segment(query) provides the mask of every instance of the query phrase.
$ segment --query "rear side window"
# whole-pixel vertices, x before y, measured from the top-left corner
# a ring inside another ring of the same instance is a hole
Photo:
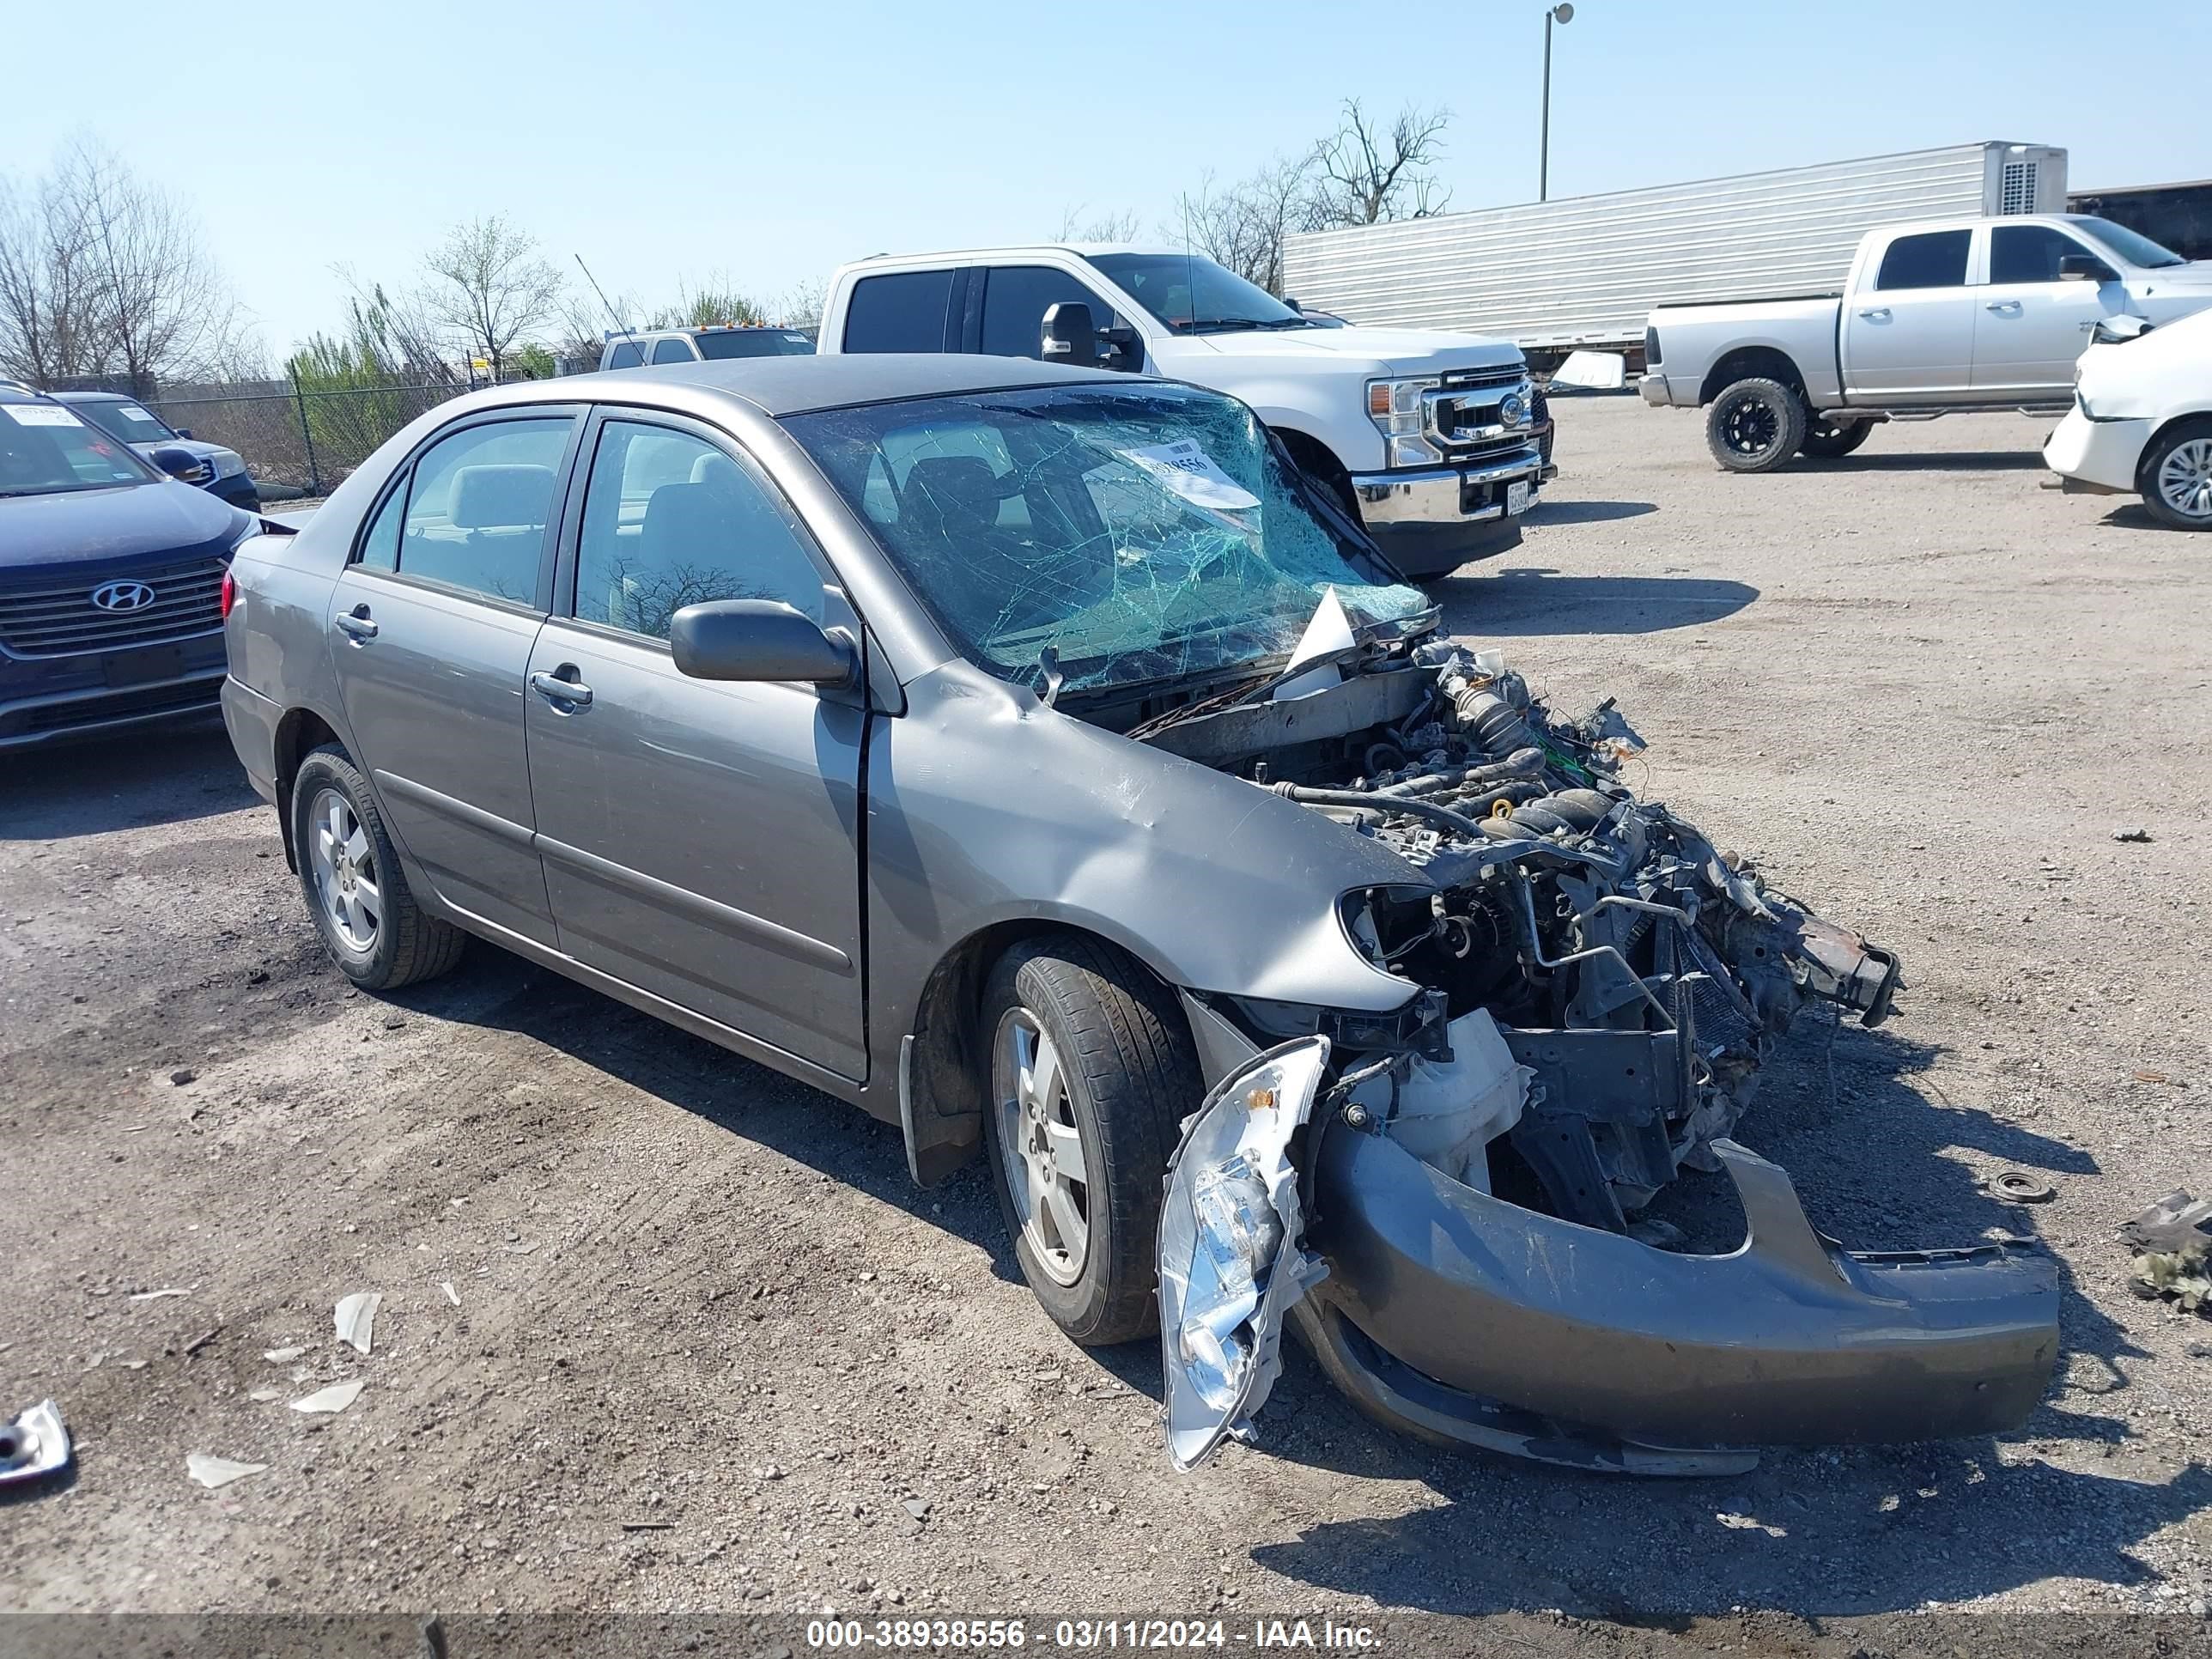
[[[843,348],[847,352],[940,352],[946,349],[945,332],[953,271],[943,270],[895,273],[862,278],[854,286],[846,314]]]
[[[1891,242],[1881,261],[1876,287],[1882,290],[1915,289],[1964,286],[1972,234],[1969,228],[1901,236]]]
[[[636,342],[625,340],[616,344],[609,356],[606,367],[611,370],[639,366],[643,362],[642,347]]]
[[[2066,256],[2088,256],[2091,251],[2075,240],[2049,227],[2039,225],[1999,226],[1992,230],[1990,280],[1991,283],[2052,283],[2061,280],[2060,262]]]
[[[651,362],[655,365],[695,361],[695,356],[688,341],[679,337],[670,337],[658,342],[653,348]]]
[[[981,352],[989,355],[1042,359],[1042,322],[1046,311],[1055,303],[1080,302],[1090,307],[1094,327],[1103,329],[1115,321],[1113,309],[1076,278],[1048,267],[1011,266],[988,268],[982,309]]]
[[[564,416],[495,422],[471,427],[438,441],[416,461],[403,520],[398,564],[401,574],[521,605],[537,604],[545,529],[554,508],[554,491],[574,422]]]

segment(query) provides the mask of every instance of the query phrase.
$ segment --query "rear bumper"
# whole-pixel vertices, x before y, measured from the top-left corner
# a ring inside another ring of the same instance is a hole
[[[1513,521],[1534,505],[1546,469],[1541,452],[1533,444],[1507,456],[1470,465],[1354,475],[1350,478],[1365,528],[1404,575],[1418,580],[1443,574],[1466,562],[1518,544],[1518,530]]]
[[[232,678],[227,678],[221,682],[220,699],[224,721],[233,748],[256,792],[267,802],[276,803],[276,737],[283,710],[278,704]]]
[[[1642,376],[1638,384],[1639,395],[1646,404],[1656,407],[1672,406],[1676,402],[1666,376],[1658,371],[1650,371]]]
[[[1544,1217],[1454,1182],[1383,1137],[1331,1127],[1316,1152],[1311,1241],[1332,1268],[1301,1308],[1301,1323],[1333,1378],[1374,1415],[1428,1437],[1528,1454],[1565,1463],[1650,1473],[1716,1474],[1750,1461],[1708,1449],[1782,1444],[1905,1442],[1979,1435],[2017,1427],[2040,1400],[2058,1353],[2057,1272],[2046,1257],[2012,1246],[1881,1255],[1846,1254],[1813,1231],[1785,1173],[1742,1148],[1717,1141],[1750,1222],[1747,1243],[1726,1256],[1669,1255],[1618,1235]]]
[[[2066,415],[2047,441],[2042,453],[2047,467],[2065,480],[2063,489],[2074,493],[2136,493],[2136,469],[2156,423],[2149,420],[2089,420],[2077,406]]]

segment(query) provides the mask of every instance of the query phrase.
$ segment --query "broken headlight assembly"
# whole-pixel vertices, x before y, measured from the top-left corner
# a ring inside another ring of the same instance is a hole
[[[1279,1346],[1285,1313],[1327,1270],[1302,1248],[1303,1216],[1290,1145],[1309,1119],[1326,1074],[1331,1047],[1327,1037],[1311,1036],[1273,1048],[1232,1073],[1211,1091],[1188,1124],[1170,1171],[1159,1228],[1159,1293],[1169,1450],[1177,1470],[1194,1469],[1231,1434],[1249,1435],[1249,1419],[1280,1372]]]

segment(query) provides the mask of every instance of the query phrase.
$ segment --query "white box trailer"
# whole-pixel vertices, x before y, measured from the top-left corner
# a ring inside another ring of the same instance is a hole
[[[1989,142],[1291,236],[1285,242],[1285,291],[1304,305],[1365,325],[1462,330],[1515,341],[1542,366],[1579,347],[1640,350],[1647,313],[1660,303],[1747,300],[1838,290],[1863,233],[1881,224],[1925,217],[2066,211],[2066,151],[2040,145]]]

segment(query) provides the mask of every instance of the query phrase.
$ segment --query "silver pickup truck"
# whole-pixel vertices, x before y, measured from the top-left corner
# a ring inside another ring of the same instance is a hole
[[[1661,306],[1649,316],[1642,397],[1654,406],[1706,407],[1708,446],[1721,467],[1742,473],[1773,471],[1797,455],[1831,459],[1855,450],[1880,420],[1929,418],[1960,410],[2061,411],[2070,404],[2075,362],[2105,319],[2128,314],[2155,325],[2212,305],[2212,262],[2191,262],[2108,220],[2078,216],[2024,216],[1914,222],[1879,228],[1864,235],[1840,293],[1698,305]]]

